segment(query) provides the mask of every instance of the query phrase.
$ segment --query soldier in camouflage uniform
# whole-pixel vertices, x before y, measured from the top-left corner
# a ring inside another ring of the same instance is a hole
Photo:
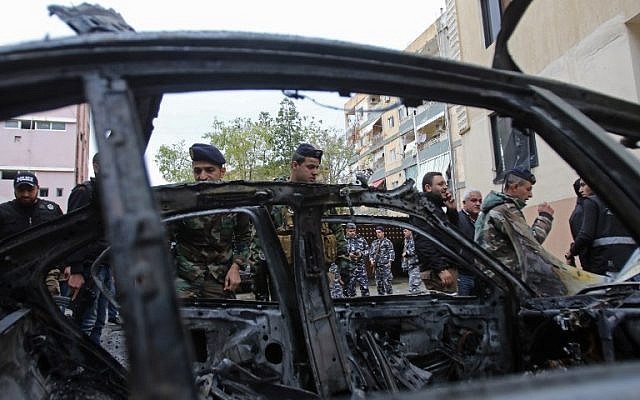
[[[543,296],[553,296],[566,294],[566,289],[555,273],[553,266],[561,266],[562,262],[547,252],[541,245],[551,229],[554,209],[545,202],[538,206],[538,216],[531,227],[527,223],[521,210],[525,205],[527,200],[532,197],[532,187],[535,182],[535,177],[528,170],[514,169],[508,172],[505,178],[503,193],[490,192],[482,204],[481,211],[476,223],[475,240],[482,247],[517,274],[520,278],[539,294]]]
[[[362,296],[369,296],[367,271],[365,265],[365,261],[368,256],[368,244],[365,238],[356,234],[357,226],[353,223],[347,223],[346,228],[346,236],[349,259],[348,267],[349,271],[349,278],[345,285],[344,294],[345,297],[356,297],[356,284],[360,284],[360,291]]]
[[[321,223],[321,233],[323,240],[323,247],[328,275],[331,295],[334,298],[342,297],[344,280],[343,276],[347,270],[346,265],[348,261],[346,240],[341,224],[335,224]],[[310,144],[302,143],[297,148],[292,157],[289,181],[300,183],[315,183],[323,152]],[[274,205],[271,211],[271,216],[284,252],[290,265],[293,263],[293,210],[284,205]]]
[[[271,278],[267,267],[266,258],[262,249],[259,237],[253,225],[252,226],[251,233],[252,237],[249,249],[248,263],[250,264],[253,277],[253,281],[252,290],[254,294],[255,300],[262,301],[269,301],[274,293],[273,291]]]
[[[177,280],[176,289],[180,298],[214,297],[212,298],[235,297],[234,293],[241,281],[239,272],[240,266],[246,264],[251,236],[249,217],[241,212],[236,214],[219,214],[178,221],[171,226],[171,234],[176,243],[175,249],[177,269]],[[198,181],[220,182],[225,172],[225,159],[218,149],[208,144],[194,144],[190,149],[194,178]]]
[[[381,225],[375,228],[377,238],[371,244],[369,255],[372,266],[374,269],[378,295],[392,294],[392,282],[393,276],[391,270],[391,264],[395,258],[395,253],[392,242],[388,239],[384,237],[384,229]]]
[[[407,229],[403,229],[404,238],[404,247],[402,255],[402,270],[408,272],[409,278],[409,293],[413,294],[420,293],[422,281],[420,273],[420,263],[415,250],[415,244],[411,230]]]

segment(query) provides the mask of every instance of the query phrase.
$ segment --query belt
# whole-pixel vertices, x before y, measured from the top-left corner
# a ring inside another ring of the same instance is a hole
[[[614,237],[606,237],[595,239],[592,243],[592,247],[606,246],[611,245],[637,245],[634,239],[630,237],[626,236],[616,236]]]

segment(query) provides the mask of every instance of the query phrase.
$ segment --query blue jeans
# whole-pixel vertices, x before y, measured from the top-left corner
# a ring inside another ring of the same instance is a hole
[[[96,294],[95,298],[91,305],[86,310],[81,323],[81,330],[95,343],[99,345],[103,327],[105,326],[107,315],[107,299],[94,285],[93,290]],[[99,280],[105,288],[110,289],[112,278],[110,268],[109,266],[104,265],[99,267],[97,275]],[[89,276],[84,278],[85,280],[93,278]]]
[[[118,311],[115,306],[111,303],[108,303],[108,319],[111,320],[115,319],[118,315]],[[110,284],[109,288],[115,299],[116,292],[115,283],[113,279],[110,279]]]
[[[458,272],[458,295],[462,295],[466,296],[470,295],[475,287],[475,281],[473,276]]]

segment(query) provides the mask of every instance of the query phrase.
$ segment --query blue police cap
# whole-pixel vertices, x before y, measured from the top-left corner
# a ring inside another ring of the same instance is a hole
[[[531,184],[535,184],[536,180],[535,175],[531,173],[528,169],[520,168],[513,168],[507,172],[507,175],[511,174],[519,177],[530,182]]]
[[[355,223],[350,222],[346,224],[346,228],[349,229],[355,229],[357,228]]]
[[[301,143],[294,152],[302,156],[307,157],[316,158],[321,161],[322,155],[323,155],[323,151],[319,149],[317,149],[313,146],[311,144],[305,143]]]
[[[14,181],[14,189],[22,185],[27,185],[33,187],[38,186],[38,180],[34,173],[26,171],[21,171],[16,174]]]
[[[212,145],[208,144],[197,143],[190,146],[189,153],[192,161],[203,161],[212,163],[217,165],[222,166],[226,163],[226,161],[223,155],[218,148]]]

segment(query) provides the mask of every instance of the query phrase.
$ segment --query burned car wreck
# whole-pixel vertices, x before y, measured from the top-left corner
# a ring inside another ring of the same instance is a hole
[[[606,187],[601,196],[624,221],[637,241],[640,237],[640,162],[609,136],[610,131],[632,147],[640,138],[640,106],[581,88],[512,71],[485,68],[363,46],[282,36],[232,33],[100,33],[0,48],[0,119],[86,101],[91,107],[102,163],[102,212],[84,208],[0,242],[0,398],[197,398],[323,398],[343,396],[366,397],[380,392],[429,398],[431,385],[589,365],[605,365],[640,358],[640,299],[635,282],[607,284],[562,297],[540,297],[507,268],[436,216],[409,181],[395,190],[380,192],[364,184],[334,185],[261,182],[197,183],[149,187],[143,156],[163,94],[201,90],[260,89],[333,91],[340,93],[374,93],[404,98],[406,106],[429,100],[489,108],[534,130],[580,174],[589,174],[593,187]],[[385,224],[413,229],[417,234],[430,236],[410,223],[408,217],[419,218],[459,246],[442,248],[473,274],[479,284],[472,297],[440,294],[376,296],[334,300],[330,298],[319,229],[322,221]],[[176,219],[223,213],[246,213],[261,240],[274,288],[274,301],[264,302],[222,299],[177,301],[173,289],[173,263],[167,246],[166,225]],[[107,232],[125,326],[128,367],[123,367],[107,351],[91,342],[62,314],[44,286],[44,276],[77,250],[100,237],[103,227]],[[295,210],[293,269],[288,266],[267,209],[274,205],[285,205]],[[326,215],[327,209],[362,206],[387,209],[404,215],[396,218],[356,214]],[[638,382],[626,381],[616,386],[637,394]]]

